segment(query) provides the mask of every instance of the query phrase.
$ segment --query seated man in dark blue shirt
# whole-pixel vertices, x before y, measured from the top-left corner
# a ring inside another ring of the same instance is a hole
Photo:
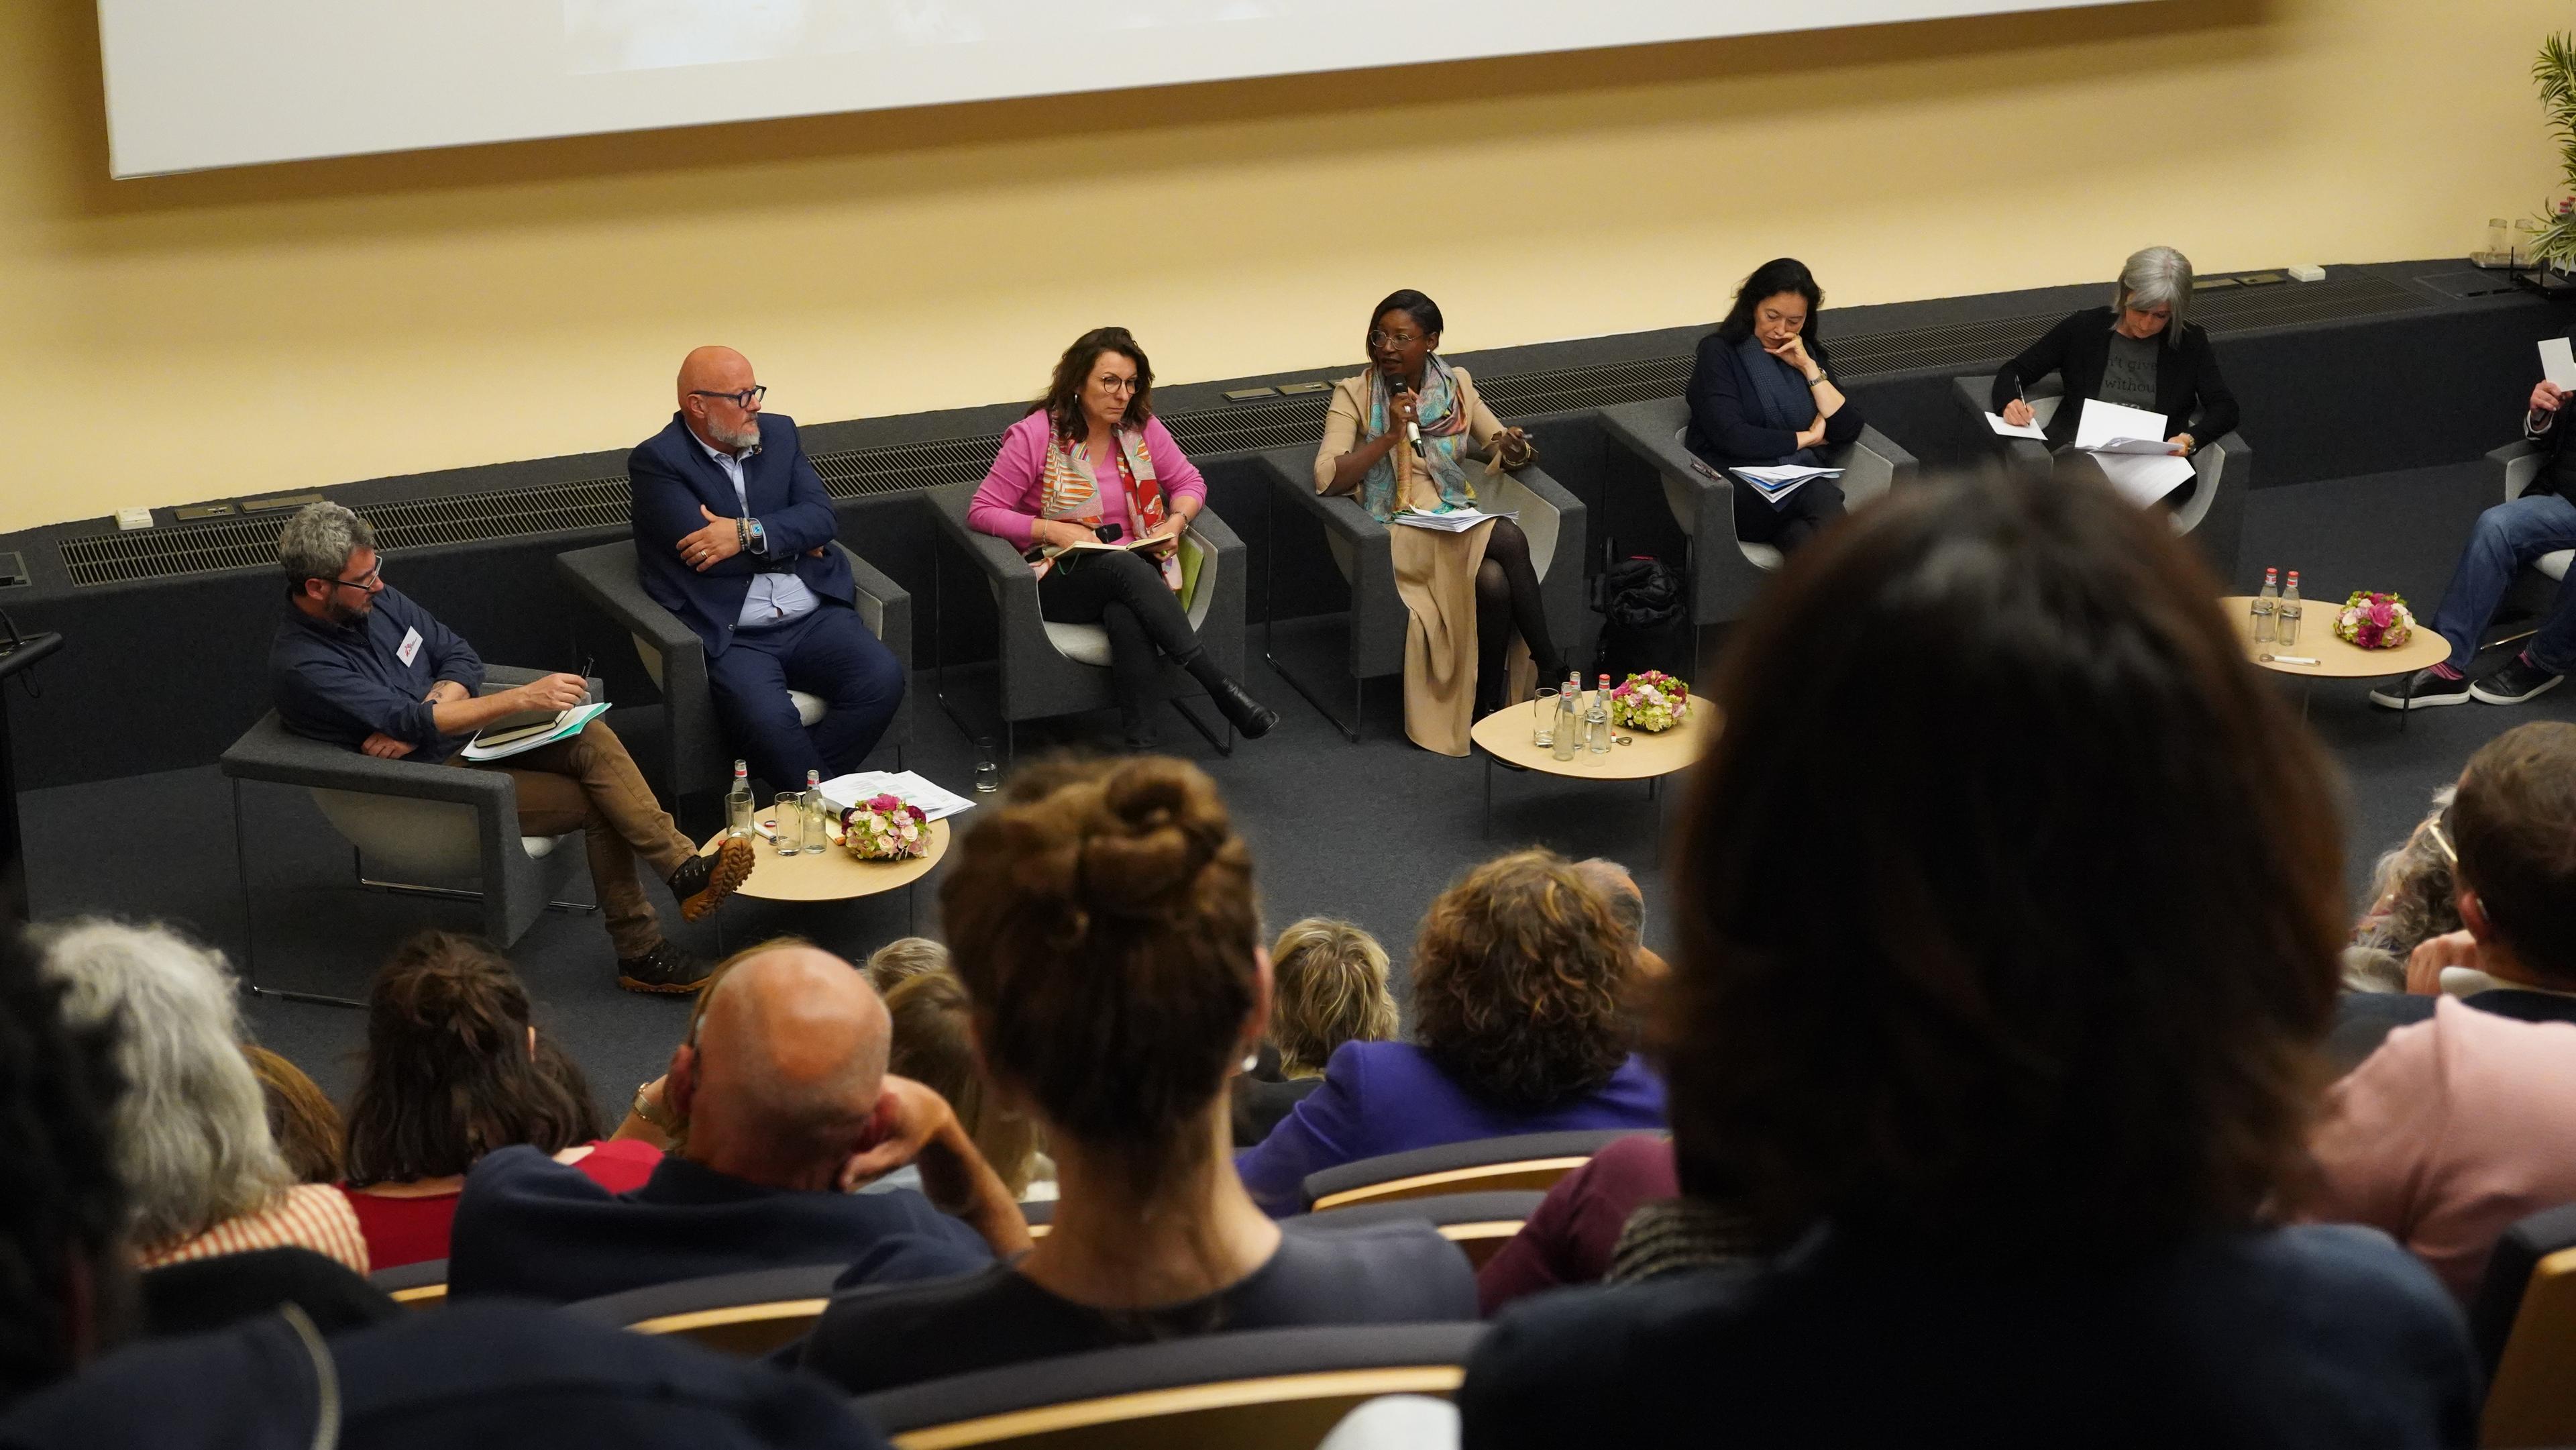
[[[638,1095],[647,1122],[668,1122],[676,1144],[642,1188],[617,1195],[532,1147],[501,1148],[480,1160],[468,1175],[454,1221],[448,1267],[452,1297],[503,1294],[565,1303],[654,1284],[749,1270],[815,1264],[857,1264],[884,1256],[884,1278],[930,1278],[971,1272],[1030,1244],[1019,1208],[935,1092],[885,1072],[890,1042],[889,1016],[863,976],[846,962],[814,948],[793,945],[746,956],[711,983],[687,1040],[675,1051],[658,1098]],[[910,1162],[920,1167],[924,1189],[855,1194],[844,1190]]]
[[[592,880],[618,957],[619,986],[643,992],[693,992],[707,975],[707,965],[665,939],[635,871],[638,856],[671,888],[685,918],[694,921],[716,908],[749,875],[755,856],[749,840],[729,840],[704,857],[661,808],[622,744],[603,720],[594,719],[574,736],[482,766],[451,759],[478,729],[516,713],[572,708],[586,699],[587,684],[578,674],[552,674],[525,685],[479,694],[484,667],[472,647],[383,580],[371,528],[347,508],[323,501],[305,507],[284,527],[277,547],[289,584],[285,616],[272,643],[270,673],[277,709],[287,730],[384,758],[505,770],[515,779],[521,831],[534,837],[585,831]]]

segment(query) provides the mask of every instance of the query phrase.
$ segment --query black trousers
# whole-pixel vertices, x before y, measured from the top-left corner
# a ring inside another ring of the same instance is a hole
[[[1110,641],[1112,682],[1124,720],[1132,729],[1143,726],[1155,698],[1158,653],[1187,664],[1201,648],[1184,609],[1155,566],[1134,552],[1082,552],[1061,557],[1038,585],[1042,617],[1052,622],[1101,625]]]
[[[1752,487],[1737,480],[1731,484],[1736,535],[1741,541],[1776,546],[1784,556],[1795,551],[1819,530],[1847,513],[1845,496],[1835,480],[1820,478],[1806,482],[1775,508]]]

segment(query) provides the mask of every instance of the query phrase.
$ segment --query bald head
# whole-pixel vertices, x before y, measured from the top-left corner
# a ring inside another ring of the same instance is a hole
[[[711,992],[689,1054],[689,1157],[713,1169],[771,1187],[826,1187],[847,1156],[861,1147],[884,1084],[891,1024],[882,1002],[859,971],[835,955],[799,945],[764,952],[736,963]]]
[[[677,381],[678,407],[693,432],[710,446],[736,453],[759,444],[758,397],[745,404],[741,397],[758,389],[753,367],[741,353],[729,347],[712,345],[695,348],[684,358]]]
[[[1644,902],[1641,891],[1630,872],[1620,863],[1605,858],[1595,857],[1576,862],[1573,869],[1608,906],[1613,917],[1633,945],[1641,938],[1644,918]]]

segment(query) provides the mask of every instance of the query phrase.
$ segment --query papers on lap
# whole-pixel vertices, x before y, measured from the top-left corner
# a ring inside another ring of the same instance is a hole
[[[927,821],[936,821],[971,808],[975,802],[942,789],[914,772],[869,771],[842,775],[820,783],[820,792],[835,811],[844,810],[859,802],[880,795],[892,795],[922,810]]]
[[[1469,507],[1455,510],[1424,511],[1404,510],[1397,513],[1390,519],[1390,523],[1451,533],[1464,532],[1489,519],[1516,518],[1515,511],[1489,512]]]
[[[461,758],[472,761],[484,761],[504,758],[538,748],[578,733],[610,708],[606,702],[578,706],[563,712],[548,722],[480,733],[460,752]]]
[[[1729,469],[1731,473],[1754,489],[1759,495],[1776,508],[1807,481],[1818,478],[1838,478],[1843,471],[1838,469],[1789,465],[1767,467]]]
[[[2162,438],[2167,423],[2163,415],[2089,398],[2080,417],[2074,447],[2092,453],[2117,493],[2140,507],[2157,501],[2192,479],[2195,471],[2190,461]]]

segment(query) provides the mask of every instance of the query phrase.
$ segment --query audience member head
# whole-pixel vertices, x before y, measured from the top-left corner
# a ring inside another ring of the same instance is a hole
[[[7,1184],[0,1196],[0,1406],[68,1374],[118,1341],[130,1326],[133,1280],[127,1243],[128,1195],[118,1171],[115,1131],[122,1086],[112,1012],[77,1021],[64,1008],[69,986],[47,978],[29,944],[15,930],[0,934],[0,1180]]]
[[[311,1078],[284,1057],[259,1045],[244,1043],[241,1049],[261,1086],[269,1131],[297,1182],[332,1184],[342,1178],[343,1119],[336,1106]]]
[[[1371,313],[1366,345],[1373,364],[1391,380],[1420,378],[1427,359],[1438,349],[1445,322],[1440,307],[1426,295],[1414,289],[1401,289],[1385,297]]]
[[[882,1092],[889,1051],[889,1022],[884,1005],[859,971],[837,956],[805,944],[758,948],[732,959],[721,976],[706,983],[686,1041],[675,1051],[666,1077],[665,1100],[688,1125],[684,1142],[674,1150],[714,1171],[769,1188],[832,1190],[847,1159],[867,1145]]]
[[[1153,374],[1147,357],[1127,329],[1113,326],[1093,329],[1075,340],[1062,354],[1052,374],[1047,393],[1031,411],[1045,411],[1055,432],[1076,440],[1086,440],[1095,426],[1108,431],[1142,427],[1152,418],[1151,393]]]
[[[908,977],[885,996],[891,1027],[890,1072],[924,1083],[949,1103],[962,1128],[1014,1198],[1024,1192],[1033,1174],[1038,1144],[1033,1121],[1000,1101],[977,1058],[972,1037],[971,1006],[962,984],[948,971],[936,970]]]
[[[287,581],[289,596],[299,610],[318,619],[345,624],[367,616],[383,583],[372,528],[348,507],[326,500],[304,506],[283,525],[277,547],[279,562]]]
[[[366,1050],[348,1121],[346,1175],[353,1187],[462,1175],[488,1151],[525,1143],[549,1153],[601,1136],[597,1105],[537,1061],[537,1036],[526,991],[505,956],[480,937],[428,930],[403,943],[379,971],[370,989]]]
[[[186,940],[169,929],[87,917],[36,931],[48,974],[66,985],[65,1012],[84,1027],[115,1021],[119,1073],[127,1085],[116,1118],[117,1160],[131,1199],[133,1240],[141,1250],[188,1238],[233,1218],[259,1211],[295,1180],[268,1131],[264,1096],[242,1051],[234,982],[219,953]]]
[[[1739,285],[1728,315],[1718,325],[1717,334],[1730,342],[1740,342],[1750,336],[1759,336],[1766,347],[1775,346],[1791,337],[1802,338],[1811,350],[1821,343],[1819,319],[1823,303],[1822,290],[1809,269],[1799,260],[1784,257],[1762,264]]]
[[[1965,1254],[2065,1239],[2144,1252],[2201,1229],[2244,1224],[2301,1164],[2341,937],[2339,827],[2326,765],[2311,736],[2242,659],[2240,640],[2211,602],[2220,590],[2158,515],[2099,491],[2012,477],[1902,489],[1793,559],[1732,644],[1713,697],[1728,726],[1697,773],[1674,884],[1681,947],[1657,1030],[1684,1187],[1701,1197],[1741,1197],[1768,1233],[1789,1235],[1820,1221]]]
[[[1397,1034],[1399,1011],[1389,989],[1389,955],[1375,937],[1351,922],[1311,916],[1287,926],[1272,945],[1273,1005],[1269,1034],[1279,1053],[1282,1072],[1291,1077],[1319,1076],[1332,1053],[1346,1041],[1388,1041]]]
[[[948,947],[938,941],[918,936],[907,936],[888,942],[869,954],[862,968],[871,985],[882,996],[890,995],[896,988],[914,977],[952,969]]]
[[[1653,990],[1668,974],[1668,966],[1660,956],[1643,945],[1646,906],[1643,894],[1632,873],[1622,863],[1596,856],[1574,863],[1576,871],[1604,900],[1633,955],[1636,970],[1631,985],[1632,1007],[1642,1021]]]
[[[1152,1199],[1208,1165],[1225,1142],[1225,1080],[1262,1034],[1268,1006],[1250,857],[1211,781],[1194,766],[1166,757],[1050,762],[1021,771],[997,806],[978,811],[941,885],[941,913],[971,1000],[983,1062],[1003,1091],[1032,1108],[1059,1163],[1078,1152],[1098,1162],[1139,1199]]]
[[[2371,880],[2372,906],[2357,925],[2343,953],[2345,986],[2356,991],[2404,992],[2406,959],[2423,940],[2461,929],[2448,817],[2456,786],[2447,784],[2434,794],[2433,811],[2420,821],[2404,843],[2382,855],[2374,865]]]
[[[1601,1087],[1616,1073],[1634,1046],[1635,1032],[1627,1007],[1634,955],[1607,903],[1564,858],[1546,850],[1526,850],[1476,866],[1432,903],[1421,924],[1411,975],[1416,1039],[1435,1063],[1472,1093],[1515,1110],[1545,1108]]]
[[[747,358],[732,348],[712,345],[695,348],[684,359],[677,381],[679,411],[687,426],[701,441],[723,451],[738,454],[759,444],[762,389]]]
[[[2163,335],[2169,346],[2179,347],[2192,295],[2194,274],[2191,263],[2181,252],[2166,246],[2150,246],[2131,255],[2123,265],[2116,287],[2115,304],[2120,313],[2119,329],[2127,335],[2141,339]]]
[[[2457,907],[2464,923],[2477,939],[2490,974],[2520,979],[2551,989],[2576,990],[2576,724],[2552,721],[2522,724],[2489,742],[2470,758],[2449,813],[2451,840],[2457,851]]]

